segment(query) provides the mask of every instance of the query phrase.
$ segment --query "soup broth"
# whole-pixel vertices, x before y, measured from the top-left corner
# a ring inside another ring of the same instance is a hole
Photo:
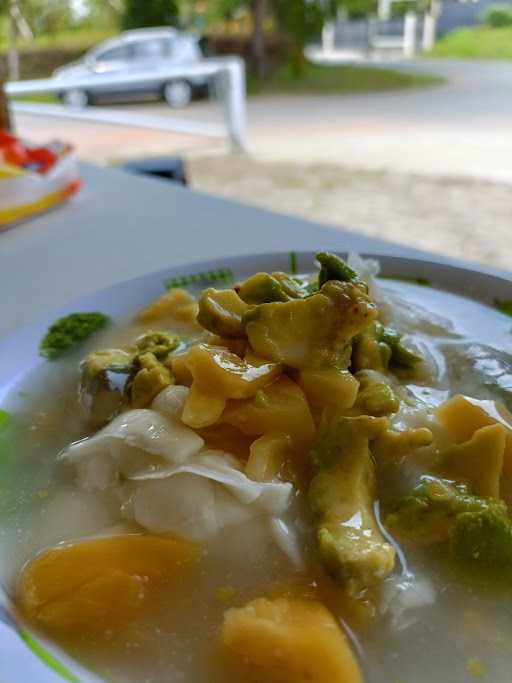
[[[140,437],[107,436],[105,445],[90,446],[87,440],[132,411],[155,414],[153,402],[139,408],[124,402],[102,426],[93,426],[78,393],[80,360],[97,349],[125,349],[150,328],[181,336],[180,346],[169,353],[189,359],[184,367],[168,363],[174,386],[196,381],[205,359],[186,355],[199,343],[246,359],[252,380],[277,358],[264,355],[256,342],[238,344],[238,336],[221,338],[216,322],[203,331],[192,321],[168,315],[145,322],[133,317],[115,322],[62,359],[36,367],[4,402],[12,423],[6,432],[2,467],[1,582],[18,607],[18,616],[37,632],[50,637],[99,676],[113,682],[143,683],[178,682],[299,681],[281,661],[279,671],[262,664],[248,665],[251,655],[224,647],[223,625],[227,610],[243,607],[258,599],[320,602],[333,616],[367,683],[464,683],[473,677],[503,683],[510,679],[511,595],[509,578],[454,565],[447,538],[433,544],[406,542],[387,521],[400,501],[431,477],[466,486],[468,482],[431,467],[435,459],[455,446],[435,415],[436,408],[457,393],[477,399],[505,401],[512,409],[512,343],[510,319],[482,305],[445,292],[401,282],[377,283],[371,278],[370,295],[377,303],[380,319],[403,335],[402,343],[421,359],[409,368],[378,370],[388,380],[399,405],[391,412],[374,411],[373,420],[388,420],[391,431],[430,430],[434,439],[405,449],[400,457],[375,455],[376,492],[371,504],[381,540],[393,550],[393,567],[376,580],[353,584],[345,569],[334,572],[319,552],[318,511],[312,503],[310,450],[318,449],[318,433],[337,411],[309,401],[315,433],[306,449],[297,448],[263,483],[276,485],[269,511],[245,490],[251,446],[266,430],[246,426],[254,413],[240,413],[250,400],[252,412],[268,408],[267,387],[282,381],[283,391],[303,391],[305,369],[282,360],[274,377],[256,391],[223,389],[222,421],[210,417],[225,376],[215,375],[200,427],[197,408],[181,407],[183,421],[203,439],[213,458],[230,457],[198,484],[199,474],[184,470],[197,455],[176,462],[165,461]],[[28,598],[20,596],[20,579],[47,551],[83,543],[140,534],[193,544],[195,556],[172,580],[146,576],[144,608],[111,624],[75,630],[53,626],[61,617],[26,608]],[[107,485],[98,485],[99,475],[90,462],[98,455],[124,464]],[[167,507],[181,495],[198,496],[197,507],[170,512],[173,522],[165,518]],[[261,304],[279,306],[307,300],[300,294]],[[289,393],[276,420],[286,426],[286,411],[297,398]],[[239,482],[223,488],[231,462]],[[351,419],[366,412],[349,406],[338,412]],[[284,434],[279,446],[310,439]],[[499,497],[508,498],[507,475],[503,473]],[[335,682],[321,677],[322,661],[316,662],[317,678],[300,680]],[[296,317],[285,334],[301,336]],[[162,495],[171,477],[182,482]],[[199,517],[209,526],[207,531],[193,527]],[[214,520],[206,519],[208,505],[215,506]],[[354,354],[345,367],[354,375]],[[286,505],[278,509],[277,498],[287,495]]]

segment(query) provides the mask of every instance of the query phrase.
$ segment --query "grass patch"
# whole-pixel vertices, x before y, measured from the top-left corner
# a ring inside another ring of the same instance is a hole
[[[442,83],[443,79],[437,76],[421,74],[414,74],[374,67],[360,66],[324,66],[306,63],[303,76],[297,77],[288,65],[278,68],[269,79],[261,80],[249,76],[248,83],[248,94],[281,93],[299,94],[306,93],[315,94],[338,93],[378,92],[436,85]]]
[[[512,59],[512,27],[493,28],[486,26],[476,26],[478,27],[459,29],[451,32],[438,41],[432,51],[427,56],[473,59]]]

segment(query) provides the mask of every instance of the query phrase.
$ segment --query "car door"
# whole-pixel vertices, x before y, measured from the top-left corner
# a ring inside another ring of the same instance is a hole
[[[165,41],[161,38],[153,37],[132,41],[132,68],[134,72],[139,72],[147,74],[155,74],[163,67],[166,50],[166,46]],[[161,84],[159,80],[158,83],[152,82],[141,83],[136,90],[149,92],[158,91]]]
[[[93,71],[99,76],[112,76],[116,74],[125,74],[130,72],[132,63],[132,51],[131,47],[128,43],[127,45],[120,45],[106,49],[95,54]],[[110,84],[104,88],[110,92],[123,92],[127,86],[120,84]]]

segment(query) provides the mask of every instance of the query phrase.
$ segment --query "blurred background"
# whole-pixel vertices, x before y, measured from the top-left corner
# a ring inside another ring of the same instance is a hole
[[[127,165],[189,184],[191,188],[335,225],[420,248],[506,268],[511,267],[512,180],[512,1],[452,0],[0,0],[0,69],[16,134],[39,143],[58,136],[74,143],[80,159],[104,165]],[[212,76],[237,59],[244,60],[246,82]],[[51,78],[46,91],[37,85],[26,95],[19,88],[26,80]]]

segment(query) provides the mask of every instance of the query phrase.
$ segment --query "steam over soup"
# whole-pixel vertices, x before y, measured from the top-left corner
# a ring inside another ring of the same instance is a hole
[[[499,340],[499,347],[462,317],[451,294],[422,306],[417,286],[376,282],[377,263],[352,258],[348,264],[333,254],[318,253],[319,273],[302,276],[259,272],[227,289],[207,288],[196,296],[174,287],[123,323],[112,323],[84,342],[99,314],[80,314],[52,326],[44,342],[52,373],[41,382],[35,373],[22,410],[0,414],[0,452],[2,456],[2,576],[23,621],[59,644],[103,678],[112,682],[263,683],[462,683],[476,677],[506,683],[512,669],[512,522],[508,512],[512,497],[512,359],[509,341]],[[68,349],[77,340],[87,345],[74,352]]]

